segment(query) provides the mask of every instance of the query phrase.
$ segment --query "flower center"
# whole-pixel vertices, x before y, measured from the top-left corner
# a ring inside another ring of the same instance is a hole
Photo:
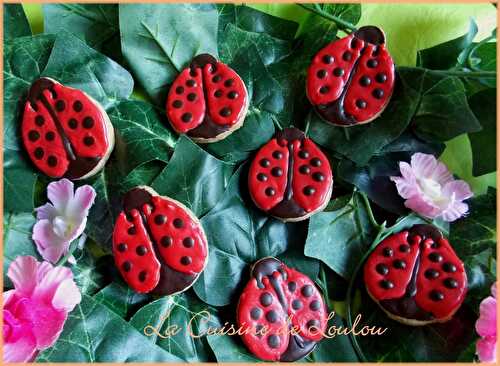
[[[67,238],[73,229],[73,222],[70,222],[66,217],[60,216],[58,216],[54,218],[52,223],[54,232],[56,235],[62,238]]]
[[[442,192],[442,186],[438,182],[433,179],[427,178],[417,178],[421,190],[429,199],[438,204],[443,203],[443,201],[446,201],[446,197],[443,197]]]

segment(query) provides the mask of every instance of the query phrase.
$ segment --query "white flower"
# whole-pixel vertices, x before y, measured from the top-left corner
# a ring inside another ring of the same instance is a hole
[[[468,184],[462,180],[455,180],[446,166],[432,155],[420,153],[415,153],[411,158],[411,164],[404,162],[399,163],[401,177],[390,177],[396,183],[396,187],[400,196],[405,199],[405,206],[423,216],[430,218],[442,218],[443,220],[451,222],[466,214],[468,210],[468,205],[462,201],[474,196]]]
[[[36,209],[38,220],[33,229],[33,239],[41,256],[46,260],[50,262],[55,263],[64,255],[68,252],[70,243],[81,235],[85,228],[87,220],[88,212],[94,201],[96,194],[94,190],[91,186],[87,185],[80,187],[74,193],[74,185],[69,179],[62,179],[58,181],[50,183],[47,188],[47,194],[50,202]]]

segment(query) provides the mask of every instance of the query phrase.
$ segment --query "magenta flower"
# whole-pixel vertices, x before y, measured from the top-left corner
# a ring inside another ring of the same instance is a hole
[[[69,312],[81,301],[81,294],[73,279],[73,275],[70,269],[65,267],[53,267],[49,262],[39,262],[31,256],[19,256],[11,263],[7,274],[14,285],[14,289],[3,293],[4,304],[3,315],[4,362],[28,362],[33,360],[39,350],[45,349],[53,345],[61,333]]]
[[[399,162],[401,177],[391,177],[391,180],[395,182],[399,195],[405,199],[405,206],[423,216],[430,218],[441,218],[446,221],[450,222],[459,218],[468,212],[468,205],[462,201],[474,196],[468,184],[462,180],[455,180],[446,166],[432,155],[420,153],[415,153],[411,158],[411,163]]]
[[[480,304],[480,316],[475,325],[476,331],[481,337],[476,344],[476,352],[481,362],[496,362],[496,348],[497,339],[496,332],[497,324],[496,309],[497,305],[496,298],[496,284],[495,282],[491,288],[492,296],[485,298]]]
[[[38,250],[42,257],[49,262],[56,263],[61,257],[67,253],[71,242],[80,236],[83,232],[85,228],[87,220],[88,212],[94,201],[96,194],[93,188],[88,185],[81,186],[74,193],[74,187],[72,182],[67,179],[62,179],[58,181],[50,183],[47,188],[48,199],[52,202],[37,208],[37,222],[34,227],[32,237],[36,244]]]

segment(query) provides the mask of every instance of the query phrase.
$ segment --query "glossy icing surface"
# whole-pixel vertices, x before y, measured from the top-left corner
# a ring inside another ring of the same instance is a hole
[[[463,264],[457,256],[446,238],[434,227],[430,225],[415,225],[410,230],[391,235],[378,245],[365,264],[364,271],[364,278],[367,289],[370,293],[387,311],[403,318],[420,320],[445,319],[456,311],[464,300],[467,290],[467,280]]]
[[[389,101],[394,88],[395,76],[394,63],[385,46],[385,40],[382,31],[375,27],[361,27],[358,31],[343,38],[330,43],[316,54],[308,70],[306,88],[308,98],[322,117],[329,122],[340,125],[350,125],[367,122],[372,119],[384,109]]]
[[[248,95],[243,81],[236,72],[226,65],[217,61],[210,55],[203,54],[197,56],[192,60],[191,65],[182,71],[175,80],[169,91],[166,108],[169,120],[175,130],[180,133],[186,133],[195,137],[202,137],[207,138],[214,137],[228,130],[242,119],[248,102]]]
[[[249,330],[243,337],[243,341],[252,353],[263,360],[282,361],[293,361],[301,358],[311,352],[317,341],[321,340],[326,326],[328,316],[325,304],[319,291],[311,280],[303,274],[286,266],[275,258],[264,258],[254,265],[250,280],[246,286],[240,298],[237,311],[237,319],[239,327]],[[294,332],[289,331],[293,328]]]
[[[164,292],[158,291],[164,294],[171,293],[172,289],[180,290],[189,285],[203,269],[207,259],[208,249],[205,235],[200,224],[194,220],[186,210],[170,198],[153,195],[141,188],[136,188],[127,193],[124,199],[124,210],[119,215],[115,225],[113,236],[113,251],[116,264],[126,282],[137,292],[149,292],[155,290],[160,282],[171,290]],[[167,283],[176,282],[178,286]],[[168,277],[161,280],[162,275]]]
[[[251,164],[248,177],[250,193],[258,207],[278,217],[300,217],[321,207],[330,197],[333,180],[331,168],[328,160],[318,147],[299,130],[294,128],[289,128],[277,133],[275,137],[260,149]]]
[[[105,112],[92,100],[80,90],[67,87],[50,79],[43,78],[34,82],[29,93],[28,100],[25,104],[22,122],[22,137],[24,145],[32,161],[42,172],[51,177],[59,177],[66,176],[71,179],[82,177],[93,169],[106,154],[109,147],[108,135]]]

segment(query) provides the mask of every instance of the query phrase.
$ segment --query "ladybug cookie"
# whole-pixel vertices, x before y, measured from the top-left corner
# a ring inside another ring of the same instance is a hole
[[[319,115],[325,120],[335,125],[344,126],[349,126],[367,123],[378,117],[386,107],[392,95],[395,81],[395,69],[393,61],[385,46],[385,36],[382,30],[373,26],[365,26],[345,37],[329,44],[318,52],[314,57],[307,74],[306,91],[307,96]]]
[[[212,56],[208,54],[202,54],[195,57],[189,66],[180,73],[173,83],[169,91],[166,108],[168,118],[173,129],[179,133],[185,133],[195,141],[201,143],[209,143],[218,141],[223,139],[242,126],[247,112],[249,103],[248,94],[244,83],[237,73],[228,66],[218,61]]]
[[[77,89],[67,87],[50,78],[40,78],[32,84],[25,105],[21,127],[23,144],[30,158],[36,167],[45,174],[53,178],[66,177],[74,180],[87,178],[95,174],[104,166],[114,146],[114,130],[108,116],[101,106],[87,94]]]
[[[411,325],[424,325],[449,320],[458,309],[464,300],[467,290],[467,279],[463,264],[457,256],[448,241],[437,228],[431,225],[415,225],[411,229],[391,235],[380,243],[368,259],[364,267],[364,279],[368,293],[391,318],[400,322]]]
[[[134,290],[140,293],[146,293],[150,292],[160,295],[170,295],[184,291],[190,287],[196,280],[205,267],[208,259],[208,248],[206,236],[200,222],[190,210],[181,203],[170,198],[159,195],[149,187],[141,186],[130,190],[123,198],[123,210],[119,215],[116,221],[113,234],[113,251],[115,263],[124,279]]]
[[[288,267],[275,258],[270,257],[259,260],[255,263],[251,271],[251,278],[240,297],[237,309],[237,318],[238,326],[243,332],[242,339],[246,346],[254,355],[263,360],[274,361],[294,361],[302,358],[314,350],[316,345],[323,337],[328,322],[328,312],[322,296],[312,280],[303,274]]]
[[[332,173],[328,159],[311,139],[305,137],[303,132],[295,128],[287,128],[277,133],[274,138],[264,145],[258,152],[251,164],[248,179],[250,193],[253,200],[259,208],[284,221],[300,221],[323,209],[330,200],[333,184]]]

